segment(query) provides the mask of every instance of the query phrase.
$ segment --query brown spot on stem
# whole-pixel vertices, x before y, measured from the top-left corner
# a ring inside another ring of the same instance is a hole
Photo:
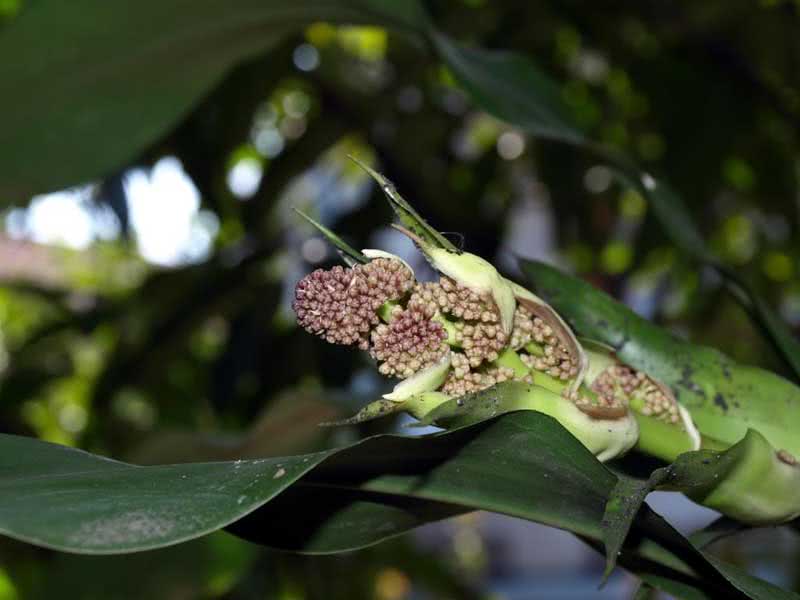
[[[784,449],[781,449],[776,452],[778,459],[787,464],[791,466],[797,466],[797,459],[791,453]]]

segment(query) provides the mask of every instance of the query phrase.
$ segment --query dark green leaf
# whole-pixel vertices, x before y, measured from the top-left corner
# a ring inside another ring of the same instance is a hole
[[[100,176],[130,160],[180,120],[234,65],[271,47],[285,35],[313,21],[389,24],[407,31],[424,23],[425,15],[417,2],[387,3],[374,0],[314,0],[298,4],[279,0],[244,0],[233,6],[223,0],[162,2],[155,0],[108,2],[101,0],[40,0],[0,32],[0,56],[9,57],[0,67],[3,90],[0,101],[0,194],[7,200],[21,199],[30,194],[72,185]]]
[[[390,436],[371,438],[345,449],[295,457],[146,467],[137,467],[27,438],[8,436],[0,437],[0,529],[13,537],[62,550],[96,553],[127,552],[171,544],[208,533],[248,514],[317,466],[326,463],[293,489],[315,502],[317,515],[324,515],[328,503],[316,504],[323,488],[342,488],[341,497],[348,497],[348,489],[362,488],[372,495],[411,496],[422,506],[426,499],[449,505],[448,513],[478,507],[523,516],[597,537],[605,490],[613,484],[613,476],[553,420],[535,413],[521,413],[509,418],[422,439]],[[301,537],[302,526],[279,535],[294,535],[299,550],[340,551],[352,544],[354,532],[345,530],[344,537],[315,535],[309,539]],[[258,528],[255,534],[265,544],[278,533]],[[365,535],[385,537],[391,533],[385,527],[366,531]],[[524,506],[519,497],[520,487],[527,488]],[[491,480],[485,490],[473,482]],[[458,460],[448,461],[457,452]],[[314,520],[306,513],[307,524]]]
[[[580,280],[542,263],[522,260],[521,268],[543,297],[575,328],[576,333],[610,345],[623,362],[656,378],[670,387],[678,400],[689,410],[702,435],[731,445],[742,439],[749,428],[757,429],[775,448],[785,448],[795,454],[800,454],[800,439],[794,432],[800,425],[800,388],[771,372],[737,363],[715,349],[695,345],[675,337],[663,329],[644,319],[603,292]]]
[[[746,525],[722,515],[717,519],[707,526],[691,534],[689,538],[695,546],[702,549],[714,543],[719,540],[748,529]]]
[[[639,174],[629,173],[623,177],[627,183],[642,193],[649,201],[657,217],[667,233],[679,248],[695,259],[711,266],[721,275],[729,292],[742,304],[775,347],[779,354],[793,370],[796,376],[800,377],[800,343],[771,307],[734,271],[725,265],[710,251],[693,221],[682,199],[666,184],[645,173]]]
[[[27,438],[0,435],[0,532],[42,546],[82,553],[120,553],[159,547],[198,537],[227,525],[241,536],[271,546],[311,553],[335,552],[372,544],[422,524],[474,509],[484,509],[551,524],[599,541],[601,515],[616,478],[554,420],[537,412],[522,411],[439,435],[417,438],[378,436],[338,450],[296,457],[147,467],[138,467]],[[655,540],[620,556],[620,562],[656,585],[676,585],[695,590],[725,590],[725,581],[699,553],[694,560],[701,576],[670,553],[672,546],[683,551],[691,545],[655,515],[650,512],[636,531]],[[737,585],[762,585],[736,571]],[[728,566],[720,563],[716,568],[727,573]]]
[[[534,135],[563,141],[575,144],[585,143],[586,139],[561,99],[559,88],[550,78],[543,74],[531,60],[519,54],[466,47],[439,33],[433,33],[431,37],[434,45],[445,62],[456,78],[477,104],[491,114]]]
[[[634,520],[647,495],[652,489],[652,477],[650,482],[618,474],[617,482],[611,492],[605,508],[602,524],[606,558],[606,565],[604,575],[604,580],[610,575],[616,565],[617,558],[627,537]]]

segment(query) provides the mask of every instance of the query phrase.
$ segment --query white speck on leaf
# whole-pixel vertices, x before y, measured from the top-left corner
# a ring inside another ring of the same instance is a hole
[[[656,181],[650,174],[644,173],[641,178],[641,181],[643,185],[647,190],[652,191],[656,188]]]
[[[277,479],[282,477],[286,474],[286,470],[282,468],[279,468],[275,473],[273,477],[273,479]]]

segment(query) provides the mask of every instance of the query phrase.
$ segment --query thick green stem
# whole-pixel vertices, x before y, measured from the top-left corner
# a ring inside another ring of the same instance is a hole
[[[784,450],[776,450],[763,435],[754,430],[749,430],[744,438],[724,452],[701,451],[685,454],[668,467],[660,489],[681,491],[694,500],[742,522],[754,525],[776,524],[792,520],[800,516],[800,467],[795,457]]]
[[[681,426],[633,411],[639,427],[640,433],[635,449],[668,462],[672,462],[682,453],[696,450],[696,444],[694,440]],[[707,440],[711,447],[717,447],[720,443],[713,440]]]

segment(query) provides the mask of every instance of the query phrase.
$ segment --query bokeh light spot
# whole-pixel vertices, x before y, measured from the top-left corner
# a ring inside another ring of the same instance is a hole
[[[519,157],[525,150],[525,140],[519,133],[510,131],[502,134],[497,141],[497,151],[499,156],[505,160],[513,160]]]
[[[293,63],[298,69],[304,72],[309,72],[314,70],[320,65],[320,58],[318,50],[311,44],[305,43],[296,47],[293,53]]]
[[[629,268],[632,262],[633,256],[633,251],[630,245],[621,241],[614,241],[609,243],[603,248],[600,259],[601,265],[604,271],[612,275],[620,274]]]

